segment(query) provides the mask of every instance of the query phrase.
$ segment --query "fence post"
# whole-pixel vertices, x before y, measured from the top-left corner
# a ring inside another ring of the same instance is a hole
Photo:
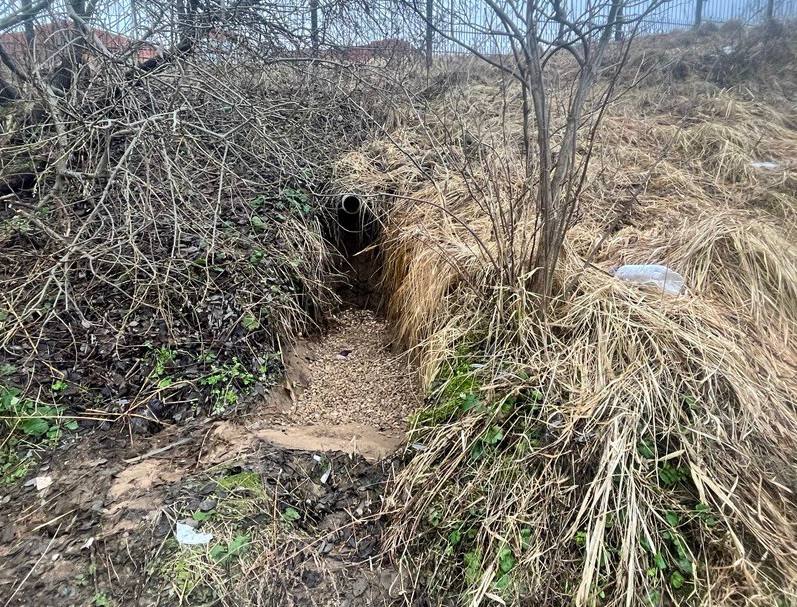
[[[32,52],[35,34],[33,17],[25,19],[24,23],[26,46],[26,52]],[[21,4],[22,8],[29,11],[31,8],[31,0],[22,0]],[[138,35],[136,32],[136,38]]]
[[[770,21],[774,19],[774,0],[768,0],[767,5],[767,21],[768,19]]]
[[[615,41],[619,42],[623,40],[623,3],[621,2],[618,8],[616,17],[614,37]]]
[[[695,13],[694,28],[697,29],[701,26],[702,20],[703,4],[704,0],[695,0],[696,2],[695,9]]]
[[[318,12],[318,0],[309,0],[311,24],[311,36],[312,56],[317,58],[319,50]]]
[[[426,0],[426,50],[426,60],[427,78],[432,65],[433,39],[433,28],[432,24],[433,14],[433,0]]]

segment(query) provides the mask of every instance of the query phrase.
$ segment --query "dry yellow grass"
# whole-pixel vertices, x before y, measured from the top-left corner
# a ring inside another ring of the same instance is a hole
[[[412,440],[424,446],[396,479],[389,503],[395,515],[390,548],[404,566],[425,571],[439,603],[476,604],[491,600],[549,605],[787,605],[797,601],[797,428],[794,332],[797,316],[797,256],[793,242],[796,143],[795,120],[776,103],[748,99],[745,92],[689,83],[648,83],[613,104],[601,134],[577,225],[571,230],[558,272],[559,295],[542,322],[522,284],[507,284],[500,268],[518,252],[494,219],[522,197],[522,170],[513,127],[493,122],[498,84],[481,75],[477,88],[448,92],[430,102],[423,126],[408,124],[343,159],[337,170],[340,187],[362,192],[383,221],[384,293],[400,340],[417,351],[432,404],[418,412]],[[607,273],[615,264],[664,261],[685,276],[689,292],[675,299],[620,282]],[[473,99],[469,113],[450,111],[461,97]],[[752,165],[759,160],[779,163],[772,173]],[[475,139],[445,137],[446,132],[479,133]],[[528,216],[516,229],[532,230],[534,217]]]

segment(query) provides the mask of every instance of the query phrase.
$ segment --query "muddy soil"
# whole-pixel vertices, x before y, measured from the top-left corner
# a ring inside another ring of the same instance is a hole
[[[399,577],[382,556],[380,540],[384,521],[380,501],[385,482],[402,457],[400,450],[408,414],[417,404],[418,390],[407,362],[392,352],[388,332],[383,322],[366,310],[346,310],[333,320],[326,337],[301,341],[286,359],[286,377],[261,405],[232,420],[199,419],[144,438],[115,430],[86,433],[50,453],[24,484],[0,490],[0,605],[98,605],[391,605],[420,600],[418,591]],[[206,546],[180,546],[173,537],[179,521],[201,532],[210,531],[217,537]],[[207,576],[189,589],[184,569],[196,561],[210,562]],[[247,558],[239,560],[224,556],[234,542],[246,543]]]

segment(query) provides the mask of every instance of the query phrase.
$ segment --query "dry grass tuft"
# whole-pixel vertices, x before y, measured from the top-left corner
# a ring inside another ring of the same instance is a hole
[[[393,555],[410,571],[424,570],[440,604],[478,604],[488,600],[543,605],[787,605],[797,600],[797,491],[794,333],[797,268],[790,219],[795,200],[792,175],[793,121],[777,104],[750,101],[737,92],[704,88],[685,110],[666,82],[648,84],[611,107],[577,225],[572,231],[557,277],[561,292],[544,320],[536,313],[523,284],[506,284],[499,268],[518,253],[496,227],[495,212],[520,199],[518,154],[504,134],[492,129],[489,154],[476,142],[459,139],[441,152],[438,119],[454,133],[460,123],[433,100],[424,129],[405,127],[345,158],[338,166],[339,184],[365,193],[383,220],[384,289],[399,338],[417,351],[430,403],[417,412],[410,441],[419,448],[396,480],[388,503],[395,516],[390,538]],[[689,292],[675,299],[621,282],[585,263],[586,257],[605,270],[624,262],[665,262],[686,276]],[[782,166],[772,175],[751,166],[766,150]],[[765,191],[779,201],[784,213],[765,212],[756,202]],[[519,229],[531,229],[531,216]]]
[[[682,237],[664,256],[668,261],[686,272],[693,292],[717,299],[726,309],[729,323],[731,315],[752,320],[752,331],[767,333],[775,339],[782,339],[784,344],[792,344],[797,318],[797,249],[776,226],[753,216],[739,216],[728,212],[702,218],[684,229]]]
[[[545,325],[525,316],[508,325],[500,316],[500,306],[523,308],[498,292],[473,299],[441,330],[450,347],[439,367],[435,406],[421,413],[412,440],[426,447],[399,476],[393,493],[403,524],[394,528],[393,549],[412,566],[434,571],[442,589],[460,589],[471,603],[492,593],[505,597],[533,596],[542,604],[556,604],[574,597],[579,604],[659,604],[659,597],[682,602],[727,603],[714,595],[718,588],[749,604],[767,604],[782,591],[794,592],[788,581],[797,573],[793,519],[796,505],[789,495],[797,480],[791,466],[797,420],[789,404],[795,396],[793,373],[764,347],[754,345],[701,300],[668,301],[597,274],[580,275],[578,291],[558,305]],[[465,335],[450,333],[450,323],[470,329]],[[578,262],[569,264],[570,278],[580,272]]]

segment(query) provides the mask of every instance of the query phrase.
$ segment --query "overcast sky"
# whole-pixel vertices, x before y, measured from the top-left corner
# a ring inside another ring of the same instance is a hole
[[[321,26],[326,29],[330,40],[345,44],[362,44],[379,38],[400,37],[416,43],[416,38],[423,36],[423,26],[418,18],[408,20],[397,16],[399,12],[392,9],[389,0],[370,2],[359,0],[360,5],[348,11],[340,9],[341,0],[319,0]],[[495,46],[488,35],[477,30],[488,28],[495,20],[484,0],[434,0],[438,27],[448,34],[463,38],[476,45]],[[95,16],[97,25],[114,32],[132,36],[141,35],[154,20],[153,3],[146,0],[98,0],[98,8]],[[693,23],[696,0],[670,0],[646,18],[641,30],[652,32],[664,32],[680,27],[687,27]],[[703,20],[720,22],[735,18],[747,22],[754,21],[762,15],[766,0],[704,0]],[[291,30],[309,34],[309,15],[308,0],[262,0],[263,13],[276,18]],[[595,6],[606,6],[609,0],[564,0],[570,14],[582,15]],[[776,0],[776,10],[780,15],[797,16],[797,0]],[[637,14],[649,7],[652,0],[631,0],[626,11],[627,15]],[[50,20],[52,16],[64,16],[63,0],[55,0],[49,15],[41,15],[40,21]],[[12,10],[23,0],[0,0],[0,15]],[[438,35],[434,46],[452,50],[455,45]],[[368,16],[363,9],[362,4],[369,5]],[[425,7],[425,0],[417,0],[420,7]],[[325,8],[331,4],[336,8]]]

